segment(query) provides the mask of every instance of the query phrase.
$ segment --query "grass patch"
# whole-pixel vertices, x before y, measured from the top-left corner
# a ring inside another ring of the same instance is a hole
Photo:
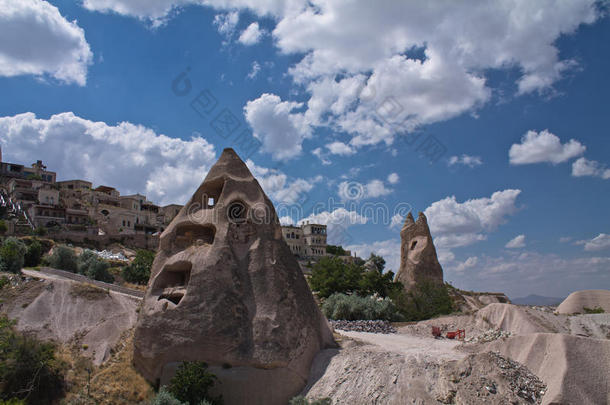
[[[592,308],[584,307],[583,309],[586,315],[587,314],[598,314],[605,313],[605,311],[603,308],[599,307]]]
[[[87,283],[72,283],[70,290],[70,295],[73,297],[78,297],[83,298],[89,300],[99,300],[109,296],[109,290]]]

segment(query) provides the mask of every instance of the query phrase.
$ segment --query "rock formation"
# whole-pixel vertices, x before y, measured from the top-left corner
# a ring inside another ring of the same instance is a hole
[[[160,247],[154,263],[135,333],[134,362],[137,369],[150,381],[166,383],[182,361],[205,361],[219,378],[219,388],[226,404],[285,404],[305,386],[314,356],[324,347],[335,346],[328,323],[317,306],[296,260],[284,241],[274,207],[244,163],[232,149],[225,149],[197,191],[160,237]]]
[[[407,291],[423,281],[429,281],[440,284],[443,284],[443,273],[441,265],[438,261],[436,252],[425,215],[421,211],[416,222],[411,213],[408,214],[400,233],[401,237],[401,257],[400,268],[394,280],[402,282]]]

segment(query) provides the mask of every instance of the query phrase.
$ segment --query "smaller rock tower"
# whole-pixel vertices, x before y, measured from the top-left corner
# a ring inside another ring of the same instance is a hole
[[[402,282],[407,291],[423,281],[430,281],[439,284],[443,284],[443,270],[438,260],[436,252],[427,222],[426,216],[421,211],[416,222],[411,213],[409,213],[401,230],[401,257],[400,268],[394,280]]]

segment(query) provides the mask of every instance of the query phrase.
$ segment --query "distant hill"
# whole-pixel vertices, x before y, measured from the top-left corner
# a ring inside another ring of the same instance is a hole
[[[527,305],[548,306],[555,306],[560,304],[565,298],[549,297],[542,296],[536,295],[530,295],[526,297],[524,297],[511,299],[511,303],[519,305]]]

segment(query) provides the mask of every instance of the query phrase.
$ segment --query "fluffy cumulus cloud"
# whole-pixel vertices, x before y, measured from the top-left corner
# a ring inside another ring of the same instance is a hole
[[[434,2],[423,7],[417,2],[406,1],[296,0],[154,0],[84,0],[84,6],[91,10],[110,11],[152,21],[162,20],[181,7],[190,4],[206,5],[221,10],[247,10],[259,16],[272,16],[277,23],[271,35],[281,53],[298,55],[299,60],[289,71],[296,82],[303,84],[310,97],[307,106],[308,122],[312,125],[322,125],[351,134],[350,145],[355,148],[380,143],[391,144],[396,134],[421,125],[445,120],[475,110],[490,100],[492,92],[484,75],[492,69],[509,69],[520,72],[516,83],[519,94],[549,90],[567,71],[577,65],[573,60],[562,59],[555,44],[561,35],[573,33],[582,24],[593,24],[599,17],[595,0],[554,1],[502,0],[490,4],[472,0],[450,4]]]
[[[505,248],[512,249],[524,248],[526,246],[525,239],[526,239],[525,235],[521,234],[510,240],[505,246]]]
[[[159,134],[148,128],[123,121],[115,125],[91,121],[77,116],[70,112],[65,112],[46,119],[38,118],[32,112],[0,118],[0,140],[3,150],[4,160],[27,164],[37,156],[45,161],[49,169],[57,172],[59,178],[64,180],[77,178],[91,181],[96,185],[106,185],[115,187],[123,193],[145,193],[153,201],[160,204],[185,203],[196,189],[215,160],[214,146],[198,135],[186,141]]]
[[[453,269],[457,273],[463,273],[463,272],[476,266],[478,262],[478,257],[474,256],[472,257],[468,257],[464,262],[460,262],[455,265]]]
[[[493,193],[490,198],[471,199],[461,203],[456,200],[455,196],[448,197],[442,200],[432,203],[424,212],[428,219],[429,226],[436,245],[440,250],[444,250],[447,258],[451,259],[453,255],[449,249],[468,246],[487,238],[487,233],[494,231],[500,225],[506,221],[507,217],[517,212],[516,200],[522,190],[507,189]]]
[[[460,155],[462,156],[452,156],[449,158],[448,165],[451,166],[458,165],[462,165],[467,166],[471,168],[482,165],[483,163],[481,157],[477,156],[472,156],[465,154]]]
[[[587,176],[598,177],[604,179],[610,179],[610,170],[604,165],[596,161],[591,160],[581,157],[574,162],[572,166],[572,176],[577,177]]]
[[[57,8],[46,1],[38,0],[22,0],[18,1],[0,0],[0,59],[0,76],[34,75],[42,77],[49,76],[61,82],[69,84],[74,83],[82,86],[86,85],[88,65],[92,62],[93,55],[85,38],[84,30],[74,21],[70,22],[63,17]]]
[[[599,235],[592,239],[588,240],[583,240],[574,242],[579,245],[584,245],[584,250],[589,251],[598,251],[603,250],[610,249],[610,235],[604,233],[600,233]]]
[[[338,142],[333,142],[327,145],[326,146],[326,147],[332,155],[333,154],[344,156],[352,155],[356,152],[354,148],[344,143],[340,142],[336,141]]]
[[[213,23],[217,28],[218,32],[226,38],[230,38],[234,33],[237,25],[239,21],[239,14],[236,10],[228,13],[219,14],[214,17]]]
[[[396,173],[392,173],[390,174],[389,174],[387,179],[390,184],[396,184],[398,183],[400,179],[398,174]]]
[[[278,95],[265,93],[255,100],[249,101],[244,108],[245,117],[253,130],[253,135],[263,143],[263,150],[271,154],[275,160],[286,160],[297,156],[301,153],[303,139],[311,137],[311,130],[303,113],[292,111],[301,107],[301,103],[282,101]]]
[[[264,34],[264,30],[260,29],[258,22],[253,22],[241,33],[238,40],[241,44],[246,45],[253,45],[259,42],[262,38]]]
[[[248,159],[246,164],[254,176],[259,182],[265,192],[275,203],[281,205],[276,208],[280,211],[277,215],[286,216],[281,212],[285,205],[291,205],[299,203],[305,200],[305,194],[312,190],[315,184],[322,181],[322,177],[318,176],[308,179],[299,178],[291,179],[284,173],[277,169],[267,168],[261,166],[257,166],[252,160]]]
[[[518,165],[548,162],[554,164],[565,162],[570,159],[580,156],[585,152],[586,147],[576,140],[572,139],[567,142],[562,144],[560,138],[546,130],[539,132],[529,130],[521,139],[521,143],[512,145],[509,151],[509,160],[511,165]]]
[[[386,196],[392,193],[393,189],[386,187],[383,181],[376,179],[372,179],[368,183],[364,184],[352,181],[344,181],[338,184],[338,194],[342,201],[348,201],[346,200],[358,201],[364,199],[381,197]]]

